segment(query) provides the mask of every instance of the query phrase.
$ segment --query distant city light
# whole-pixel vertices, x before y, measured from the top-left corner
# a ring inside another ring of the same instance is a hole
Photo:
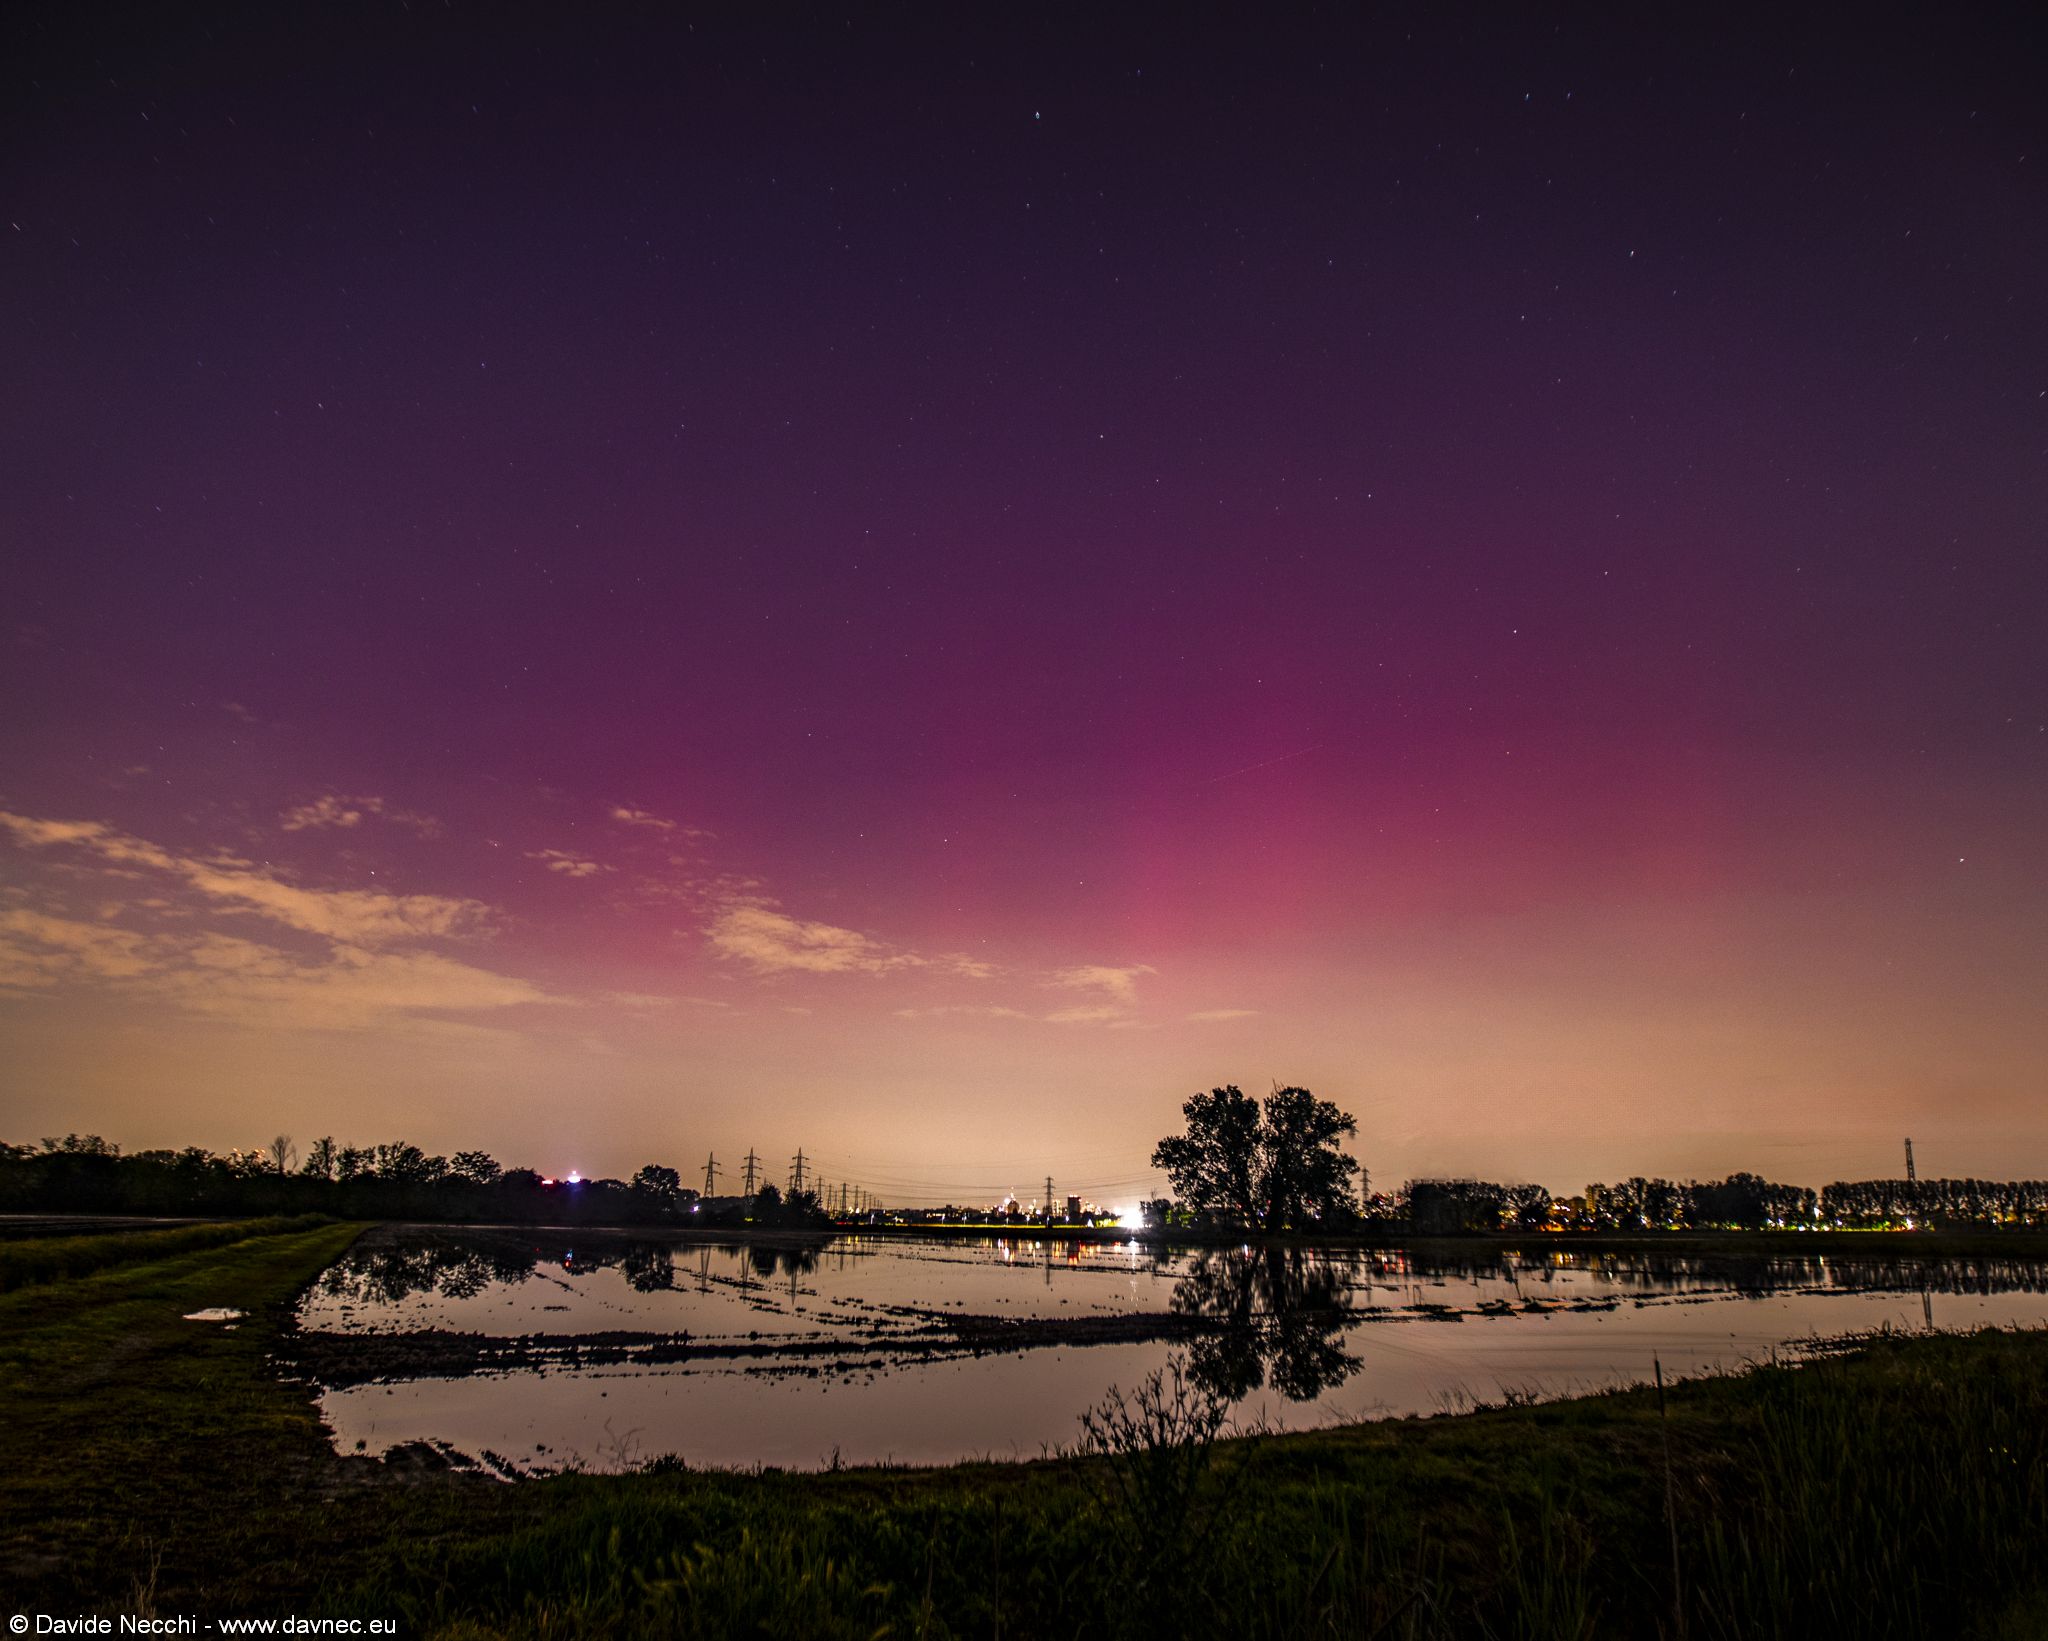
[[[579,1171],[571,1170],[566,1177],[566,1183],[573,1185],[581,1183],[581,1177]]]

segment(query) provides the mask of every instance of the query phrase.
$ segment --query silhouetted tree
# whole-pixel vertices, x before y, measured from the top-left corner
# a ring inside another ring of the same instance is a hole
[[[1259,1112],[1257,1102],[1232,1084],[1193,1096],[1183,1104],[1186,1133],[1161,1139],[1152,1155],[1151,1166],[1166,1171],[1181,1201],[1194,1212],[1243,1226],[1259,1223],[1259,1200],[1255,1182],[1259,1145]]]
[[[1893,1179],[1830,1183],[1820,1195],[1818,1205],[1822,1217],[1830,1223],[1855,1226],[1925,1226],[1941,1224],[1988,1224],[2037,1225],[2048,1221],[2048,1181],[2004,1181],[1940,1178],[1911,1180]]]
[[[671,1167],[649,1163],[639,1169],[630,1182],[633,1191],[662,1204],[672,1203],[681,1190],[680,1172]]]
[[[418,1147],[406,1142],[389,1142],[372,1147],[373,1169],[380,1178],[397,1181],[412,1181],[424,1177],[427,1157]]]
[[[1540,1184],[1523,1184],[1508,1187],[1506,1191],[1503,1216],[1506,1223],[1515,1230],[1540,1230],[1550,1219],[1552,1194]]]
[[[1277,1090],[1265,1100],[1260,1142],[1260,1182],[1265,1208],[1264,1224],[1269,1228],[1291,1228],[1333,1213],[1349,1202],[1357,1162],[1336,1149],[1339,1139],[1356,1133],[1356,1120],[1329,1101],[1318,1100],[1305,1088],[1291,1087]]]
[[[459,1151],[450,1161],[448,1171],[452,1178],[477,1186],[489,1186],[498,1181],[502,1173],[500,1166],[490,1155],[478,1150]]]
[[[1299,1087],[1277,1089],[1261,1104],[1229,1084],[1185,1102],[1186,1133],[1159,1141],[1150,1162],[1167,1173],[1181,1202],[1196,1215],[1234,1226],[1280,1231],[1341,1212],[1349,1202],[1356,1162],[1337,1150],[1338,1139],[1356,1132],[1355,1118]]]
[[[1491,1182],[1475,1180],[1419,1180],[1410,1182],[1404,1190],[1404,1217],[1415,1231],[1427,1234],[1448,1234],[1464,1232],[1493,1232],[1502,1229],[1509,1202],[1507,1187]]]

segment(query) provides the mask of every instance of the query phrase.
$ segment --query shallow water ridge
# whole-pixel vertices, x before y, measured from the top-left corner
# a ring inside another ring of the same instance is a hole
[[[2048,1323],[2048,1261],[1827,1256],[1744,1259],[1553,1252],[1425,1259],[1395,1250],[1191,1249],[1026,1236],[937,1240],[847,1236],[724,1243],[585,1229],[400,1227],[371,1232],[317,1282],[300,1306],[296,1356],[322,1387],[322,1406],[340,1451],[379,1454],[419,1444],[505,1474],[563,1468],[626,1469],[670,1453],[701,1467],[1030,1458],[1074,1444],[1081,1412],[1176,1358],[1199,1386],[1231,1401],[1236,1423],[1289,1428],[1458,1408],[1508,1395],[1552,1397],[1669,1375],[1732,1367],[1813,1338],[1864,1330]]]

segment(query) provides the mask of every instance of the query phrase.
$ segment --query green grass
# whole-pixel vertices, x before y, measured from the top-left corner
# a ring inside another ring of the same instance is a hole
[[[747,1476],[663,1469],[626,1477],[563,1476],[514,1486],[333,1456],[304,1387],[280,1382],[266,1360],[295,1294],[356,1232],[329,1225],[176,1252],[0,1296],[0,1583],[14,1610],[311,1613],[398,1618],[405,1636],[1109,1636],[1658,1636],[1794,1636],[1976,1635],[1988,1641],[2048,1634],[2048,1333],[1879,1340],[1844,1358],[1674,1386],[1662,1415],[1653,1390],[1214,1446],[1203,1462],[1158,1464],[1141,1438],[1114,1456],[1010,1466]],[[234,1330],[179,1319],[215,1304],[250,1312]],[[1677,1522],[1664,1516],[1667,1442]],[[1673,1606],[1673,1527],[1682,1609]]]
[[[87,1275],[120,1265],[223,1246],[231,1243],[331,1223],[325,1216],[310,1215],[186,1225],[170,1229],[150,1229],[30,1238],[0,1244],[0,1293],[34,1284]]]

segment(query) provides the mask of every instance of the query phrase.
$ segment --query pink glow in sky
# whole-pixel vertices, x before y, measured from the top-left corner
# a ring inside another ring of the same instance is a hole
[[[1890,1171],[1907,1132],[1933,1173],[2047,1172],[2048,912],[2043,425],[2041,105],[1988,37],[1946,36],[1906,94],[1879,104],[1862,89],[1908,39],[1743,42],[1506,26],[1488,40],[1355,21],[1159,41],[1132,20],[803,34],[592,24],[571,52],[519,25],[411,18],[209,36],[37,37],[3,168],[7,611],[0,637],[0,1138],[98,1130],[128,1146],[399,1139],[567,1173],[793,1154],[896,1201],[1060,1187],[1134,1198],[1183,1098],[1217,1083],[1299,1082],[1353,1110],[1376,1182],[1440,1171],[1546,1181],[1753,1169],[1809,1184]]]

